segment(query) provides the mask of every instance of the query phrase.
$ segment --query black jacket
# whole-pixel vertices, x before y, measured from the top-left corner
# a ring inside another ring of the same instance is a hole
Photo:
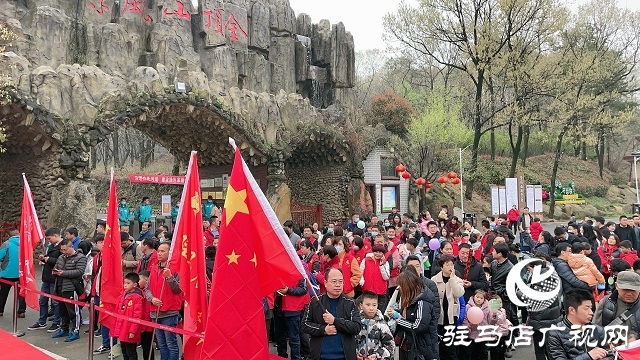
[[[562,282],[562,291],[566,292],[570,290],[578,288],[590,291],[591,287],[586,283],[577,278],[568,264],[565,260],[558,258],[554,258],[552,262],[556,271]]]
[[[467,280],[471,283],[471,287],[465,288],[464,299],[468,303],[470,297],[474,294],[477,289],[488,291],[489,285],[483,268],[481,264],[474,258],[470,254],[471,258],[471,264],[470,266]],[[454,268],[459,277],[464,280],[465,264],[460,259],[456,259],[454,263]]]
[[[619,294],[617,290],[614,290],[611,294],[602,299],[598,305],[592,322],[597,325],[604,326],[609,325],[616,317],[618,302],[618,298]],[[629,329],[638,332],[640,325],[640,306],[631,316],[628,320]],[[636,303],[627,306],[630,308]]]
[[[628,225],[626,227],[622,227],[618,224],[615,229],[614,232],[620,239],[620,241],[627,240],[631,241],[633,247],[636,249],[638,248],[638,245],[636,236],[634,228]]]
[[[513,233],[506,224],[501,224],[503,225],[497,226],[494,230],[494,232],[499,236],[500,236],[504,237],[507,243],[513,243],[514,238],[515,240],[515,236]]]
[[[353,299],[343,294],[339,298],[334,324],[341,337],[344,352],[346,360],[356,360],[356,344],[355,335],[359,334],[362,327],[360,314]],[[302,330],[311,336],[310,342],[311,358],[314,360],[320,360],[322,343],[325,335],[325,328],[327,325],[323,319],[324,310],[329,308],[329,299],[327,293],[319,294],[319,301],[314,297],[304,312]]]
[[[532,251],[534,255],[540,252],[544,253],[550,256],[551,257],[555,257],[555,252],[554,250],[552,255],[551,250],[549,244],[545,243],[537,243]],[[597,256],[597,252],[596,250],[596,254]]]
[[[438,295],[438,290],[437,286],[434,281],[422,275],[421,274],[421,278],[425,287],[425,289],[427,289],[434,295],[432,304],[434,311],[434,315],[436,319],[439,319],[441,311],[441,307]]]
[[[491,265],[491,272],[492,288],[495,293],[501,297],[503,301],[508,300],[508,296],[506,294],[506,280],[508,275],[510,271],[514,265],[508,260],[504,261],[501,265],[497,260],[494,260]]]
[[[434,300],[439,302],[431,292],[425,290],[413,300],[406,310],[406,318],[401,318],[396,321],[397,326],[396,335],[403,339],[403,342],[407,344],[407,349],[412,349],[415,335],[418,352],[423,355],[425,359],[437,358],[438,350],[438,335],[437,331],[438,317],[435,317],[435,313],[432,304]]]
[[[52,268],[56,265],[57,259],[61,256],[60,247],[60,241],[55,245],[49,243],[45,257],[48,257],[48,260],[44,263],[42,275],[42,282],[55,283],[56,277],[52,275]]]
[[[585,341],[582,345],[576,345],[570,331],[572,324],[565,318],[555,325],[560,327],[564,327],[564,330],[551,330],[547,332],[546,348],[547,358],[555,360],[591,360],[591,357],[587,353],[593,348],[588,346],[589,341]],[[595,339],[598,343],[604,338],[604,331],[602,327],[596,326],[594,333],[591,337],[591,339]],[[605,358],[607,360],[613,359],[612,355]]]
[[[80,251],[76,251],[72,256],[61,255],[58,259],[54,268],[63,270],[63,274],[60,276],[56,276],[56,289],[58,293],[75,291],[79,295],[78,291],[85,287],[82,278],[83,277],[87,262],[87,257]]]

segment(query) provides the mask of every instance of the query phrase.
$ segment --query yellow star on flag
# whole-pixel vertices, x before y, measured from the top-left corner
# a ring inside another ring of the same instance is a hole
[[[236,254],[234,250],[231,251],[233,252],[229,255],[226,255],[226,256],[228,259],[228,265],[230,265],[232,263],[238,264],[238,258],[242,255]]]
[[[257,257],[255,253],[254,254],[254,255],[252,259],[251,258],[250,262],[253,262],[256,268],[257,266]]]
[[[246,214],[250,214],[249,213],[248,207],[245,201],[247,196],[246,189],[241,190],[237,191],[229,184],[226,198],[224,207],[226,211],[226,225],[230,225],[229,224],[238,212]]]
[[[196,193],[190,198],[191,207],[194,213],[194,216],[198,216],[197,215],[200,210],[200,202],[199,195],[200,194]]]

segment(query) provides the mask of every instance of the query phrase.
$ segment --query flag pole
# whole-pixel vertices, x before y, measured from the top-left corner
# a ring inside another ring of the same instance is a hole
[[[319,299],[318,293],[317,292],[311,283],[309,278],[307,275],[306,279],[307,283],[310,287],[312,290],[314,294],[314,296],[321,308],[323,313],[326,311],[326,310],[322,304]],[[313,276],[313,275],[314,274],[310,275]]]
[[[152,335],[150,343],[151,348],[149,352],[149,355],[147,360],[153,360],[151,355],[155,352],[151,351],[152,350],[154,345],[153,344],[155,336],[155,332],[156,328],[152,331]],[[161,299],[163,295],[165,287],[166,281],[166,279],[162,282],[160,296],[158,299]],[[158,324],[158,319],[160,308],[160,306],[158,306],[156,312],[155,323]],[[167,262],[167,266],[169,265]]]

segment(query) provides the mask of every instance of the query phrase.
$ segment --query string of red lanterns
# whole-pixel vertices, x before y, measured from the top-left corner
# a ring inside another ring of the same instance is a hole
[[[449,181],[454,185],[458,185],[462,182],[455,171],[449,171],[448,173],[442,176],[438,177],[437,181],[443,188]],[[402,164],[398,164],[395,168],[395,170],[398,174],[399,177],[401,177],[407,181],[411,179],[412,175],[408,172],[406,167]],[[426,181],[423,177],[419,177],[414,180],[417,187],[421,189],[424,185],[428,192],[433,186],[433,183]]]

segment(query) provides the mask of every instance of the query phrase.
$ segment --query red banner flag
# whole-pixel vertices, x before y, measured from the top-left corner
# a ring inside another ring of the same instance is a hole
[[[207,286],[202,217],[201,195],[196,151],[192,151],[180,204],[180,209],[178,214],[169,256],[170,269],[179,273],[180,285],[185,299],[183,329],[197,333],[205,333],[205,320],[207,316]],[[197,360],[202,349],[203,340],[195,337],[185,335],[183,341],[183,352],[186,360]]]
[[[221,223],[217,257],[213,274],[209,312],[201,359],[248,360],[265,360],[269,358],[264,309],[262,300],[264,296],[307,276],[302,264],[270,205],[252,175],[233,139],[229,140],[235,151],[234,163],[228,186]]]
[[[102,266],[100,272],[100,302],[99,306],[111,311],[116,311],[119,299],[123,291],[122,260],[121,249],[121,241],[119,224],[118,203],[115,178],[113,168],[111,173],[109,199],[107,206],[107,215],[104,245],[101,253],[102,261]],[[99,321],[102,325],[110,329],[113,327],[113,318],[100,312]]]
[[[25,176],[23,172],[24,185],[22,209],[21,215],[19,255],[20,295],[25,297],[26,303],[29,307],[35,310],[39,310],[38,295],[34,292],[36,290],[36,283],[33,259],[33,252],[38,243],[44,241],[44,237],[42,229],[36,213],[30,188]]]
[[[636,340],[626,345],[616,347],[617,353],[622,360],[629,360],[640,359],[640,340]]]

